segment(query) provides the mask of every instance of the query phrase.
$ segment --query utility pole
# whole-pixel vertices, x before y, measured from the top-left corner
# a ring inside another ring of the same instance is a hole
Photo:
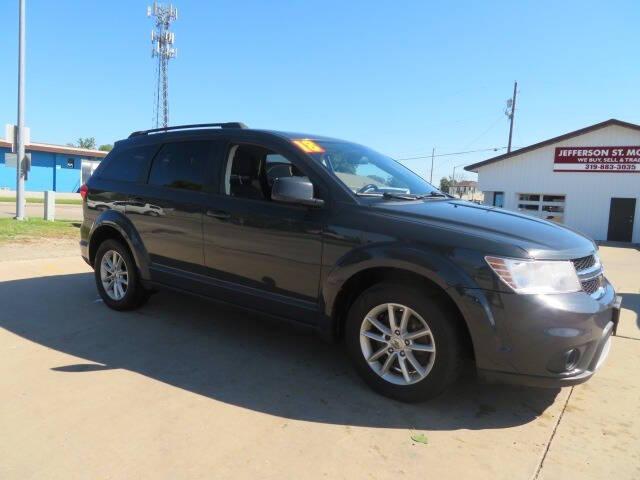
[[[432,151],[431,162],[430,181],[431,184],[433,184],[433,177],[434,161],[435,151],[435,147],[433,147]]]
[[[457,166],[454,166],[453,169],[452,179],[451,183],[450,192],[447,193],[453,194],[451,192],[451,187],[455,187],[456,186],[455,177],[455,173]]]
[[[454,188],[456,186],[455,173],[457,168],[462,167],[463,167],[467,164],[462,164],[458,165],[455,165],[453,168],[452,180],[451,184]],[[461,198],[462,196],[459,192],[459,197]],[[451,193],[450,191],[449,193]]]
[[[25,182],[25,123],[24,113],[25,109],[25,0],[19,0],[19,48],[18,71],[18,122],[16,136],[17,149],[16,174],[17,185],[16,186],[16,220],[23,221],[25,214],[25,200],[24,196]]]
[[[505,109],[505,113],[510,120],[509,138],[508,139],[507,153],[511,152],[512,139],[514,120],[515,110],[516,106],[517,86],[517,81],[515,81],[514,86],[513,95],[511,100],[507,101],[507,108]]]

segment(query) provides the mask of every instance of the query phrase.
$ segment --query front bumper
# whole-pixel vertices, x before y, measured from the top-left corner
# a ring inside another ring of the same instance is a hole
[[[583,292],[559,295],[519,295],[510,293],[492,292],[474,293],[474,303],[485,304],[485,314],[489,316],[495,340],[491,346],[474,344],[479,377],[485,381],[543,387],[558,387],[574,385],[587,381],[603,363],[608,354],[611,343],[611,337],[615,332],[619,318],[620,300],[609,282],[605,282],[604,292],[600,298],[594,298]],[[574,365],[567,365],[568,353],[575,349],[580,353]],[[478,297],[484,297],[486,302],[479,302]]]
[[[600,340],[597,344],[596,351],[592,358],[587,368],[581,370],[577,369],[573,372],[569,372],[564,376],[543,376],[522,374],[481,369],[478,369],[478,375],[481,380],[488,383],[497,383],[528,386],[533,387],[555,388],[576,385],[583,383],[590,379],[607,358],[611,345],[611,341],[616,325],[613,321],[607,324]]]

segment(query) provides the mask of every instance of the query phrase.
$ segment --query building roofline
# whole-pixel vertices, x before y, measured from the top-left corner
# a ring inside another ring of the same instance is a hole
[[[599,123],[577,130],[528,146],[486,160],[464,167],[465,171],[471,171],[477,173],[477,169],[496,162],[500,161],[534,150],[562,141],[578,136],[606,127],[614,125],[632,129],[640,131],[640,125],[627,122],[612,118],[603,122]]]
[[[82,155],[104,158],[108,153],[103,151],[67,146],[39,143],[33,142],[26,145],[27,150],[36,151]]]
[[[68,154],[98,158],[104,158],[108,152],[97,150],[86,149],[74,147],[33,142],[26,145],[26,151],[36,151],[53,153]],[[13,143],[0,140],[0,147],[11,148]]]

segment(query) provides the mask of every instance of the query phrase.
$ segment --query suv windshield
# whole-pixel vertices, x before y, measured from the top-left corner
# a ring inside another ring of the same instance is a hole
[[[375,196],[406,195],[428,195],[440,192],[437,189],[416,174],[393,159],[360,145],[346,142],[334,141],[318,141],[314,140],[313,143],[321,147],[322,152],[308,152],[336,175],[339,180],[355,193],[359,195]]]

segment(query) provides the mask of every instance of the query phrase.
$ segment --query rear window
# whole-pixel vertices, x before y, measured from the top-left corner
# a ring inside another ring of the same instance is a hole
[[[103,179],[127,182],[144,182],[146,179],[149,163],[157,147],[151,145],[118,150],[111,152],[108,157],[104,160],[105,164],[98,172],[98,176]]]

